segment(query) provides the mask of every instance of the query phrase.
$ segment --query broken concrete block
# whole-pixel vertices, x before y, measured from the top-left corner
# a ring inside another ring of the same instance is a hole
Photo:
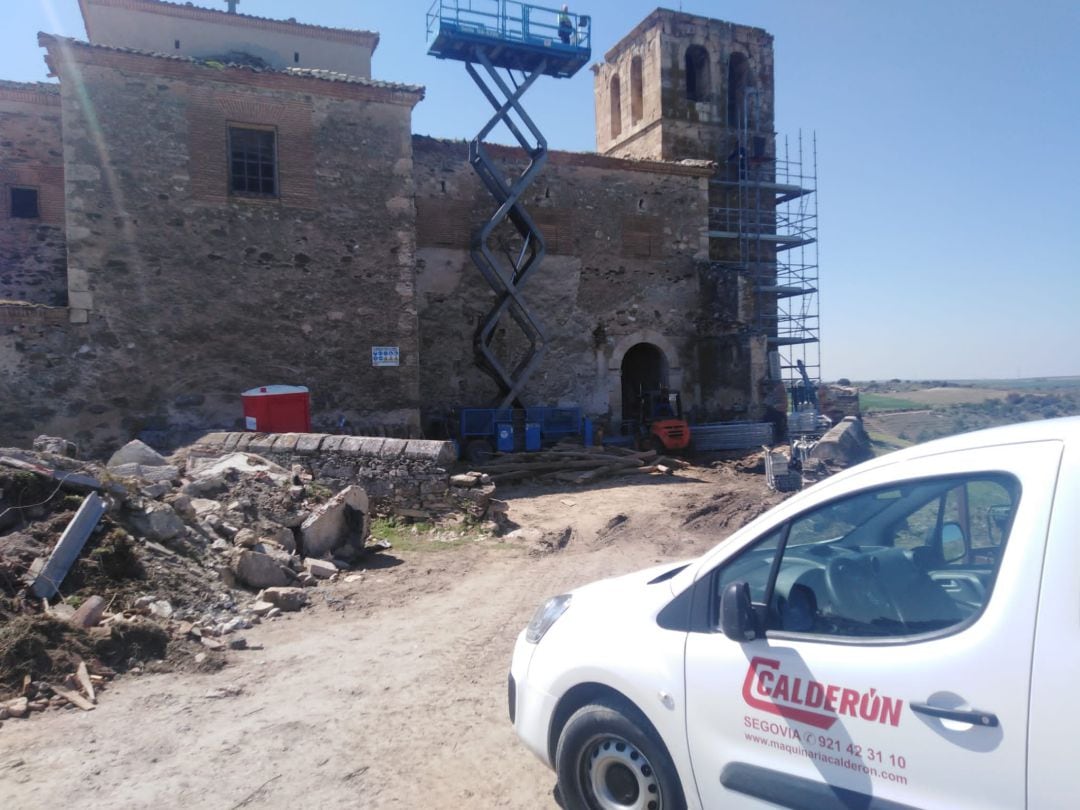
[[[255,551],[245,550],[240,553],[234,568],[235,574],[240,581],[254,588],[270,588],[288,585],[291,579],[279,562],[269,555]]]
[[[350,486],[340,492],[329,501],[314,511],[301,525],[303,555],[310,557],[322,557],[328,555],[341,546],[347,545],[362,548],[370,530],[369,503],[366,492],[360,486]]]
[[[109,470],[112,475],[121,478],[133,478],[150,483],[169,483],[179,478],[179,468],[172,465],[146,465],[135,463],[126,463],[113,466]]]
[[[848,416],[828,431],[810,452],[810,459],[824,461],[836,467],[845,468],[869,459],[873,456],[870,439],[864,428],[862,421],[858,417]]]
[[[218,514],[222,509],[222,505],[217,501],[204,498],[195,497],[190,500],[190,505],[198,519],[204,519],[208,516]]]
[[[274,603],[262,600],[259,600],[253,603],[249,609],[253,615],[262,617],[266,615],[269,611],[275,607]]]
[[[257,534],[252,529],[244,528],[238,531],[233,539],[234,545],[246,548],[254,548],[257,544],[259,539]]]
[[[305,570],[310,574],[321,579],[327,579],[337,574],[339,569],[335,564],[323,560],[308,558],[304,564]]]
[[[41,435],[34,439],[32,446],[34,451],[54,454],[71,458],[77,458],[77,446],[73,443],[63,438]]]
[[[137,464],[147,466],[165,466],[169,464],[166,459],[147,445],[139,440],[133,440],[118,450],[112,455],[107,463],[107,467],[111,470],[120,465],[129,464]]]
[[[88,598],[75,612],[70,621],[74,625],[85,629],[96,626],[100,623],[101,619],[104,614],[107,603],[103,597],[96,595]]]
[[[152,541],[163,541],[172,539],[185,533],[186,527],[183,521],[170,505],[156,501],[147,501],[141,510],[134,510],[130,515],[130,521],[132,525],[139,534]]]
[[[202,499],[211,498],[224,492],[229,488],[223,474],[214,474],[195,478],[182,486],[182,493],[194,499]]]
[[[192,475],[193,480],[201,480],[215,476],[222,476],[232,471],[245,475],[264,473],[276,482],[282,483],[291,480],[291,474],[280,466],[260,456],[245,452],[233,452],[222,457],[205,466],[201,465],[197,472]]]
[[[9,716],[15,718],[21,718],[26,717],[29,712],[29,700],[25,697],[21,697],[12,700],[7,703],[5,707]]]
[[[277,608],[283,611],[290,612],[298,611],[308,603],[308,597],[303,588],[293,587],[271,587],[263,590],[260,594],[260,600],[272,603]]]

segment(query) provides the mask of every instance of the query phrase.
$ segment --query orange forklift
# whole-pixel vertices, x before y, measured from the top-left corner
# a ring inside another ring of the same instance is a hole
[[[657,390],[643,391],[639,394],[637,435],[640,445],[662,452],[674,452],[686,450],[690,444],[690,428],[688,422],[684,419],[680,393],[664,387]]]

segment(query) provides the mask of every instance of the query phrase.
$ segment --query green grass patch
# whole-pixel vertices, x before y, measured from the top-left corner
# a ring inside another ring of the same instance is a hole
[[[862,412],[882,411],[925,410],[928,406],[924,404],[908,399],[871,393],[860,393],[859,401]]]
[[[468,545],[475,540],[474,536],[456,534],[449,537],[430,523],[401,521],[393,518],[377,518],[372,521],[371,536],[377,539],[384,539],[390,542],[393,550],[425,552],[436,552],[450,550]]]

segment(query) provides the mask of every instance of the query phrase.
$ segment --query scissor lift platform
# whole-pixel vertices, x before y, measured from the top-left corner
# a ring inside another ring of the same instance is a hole
[[[439,58],[477,63],[481,54],[493,67],[564,78],[572,77],[591,60],[591,18],[585,15],[567,13],[570,23],[569,33],[563,26],[564,41],[560,34],[560,18],[565,14],[557,9],[507,0],[434,0],[427,14],[428,53]]]

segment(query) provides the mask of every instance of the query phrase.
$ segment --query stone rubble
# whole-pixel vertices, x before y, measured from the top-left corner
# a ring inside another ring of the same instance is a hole
[[[83,571],[78,561],[67,577],[78,585],[60,587],[63,599],[52,606],[29,602],[20,590],[0,591],[29,615],[43,612],[50,620],[70,623],[95,640],[121,639],[155,626],[163,650],[169,639],[188,650],[193,665],[208,665],[226,649],[251,649],[240,632],[312,604],[312,589],[327,581],[363,582],[364,556],[391,548],[388,542],[370,537],[372,511],[425,518],[452,515],[460,521],[488,519],[494,486],[488,476],[478,473],[451,475],[446,443],[320,435],[267,437],[257,434],[214,434],[167,458],[137,439],[116,451],[104,465],[77,460],[77,447],[65,439],[43,436],[34,441],[35,450],[0,449],[0,515],[11,505],[22,511],[19,524],[0,521],[0,573],[16,586],[51,548],[85,493],[96,490],[107,503],[106,513],[81,554],[94,565]],[[40,690],[26,688],[8,701],[0,697],[0,721],[72,702],[43,682]],[[37,479],[52,497],[24,511],[4,488],[4,473]],[[135,675],[146,670],[147,653],[122,662],[121,670]],[[53,686],[75,695],[80,686],[53,673]],[[114,673],[93,668],[95,684]],[[0,626],[10,618],[0,610]]]

